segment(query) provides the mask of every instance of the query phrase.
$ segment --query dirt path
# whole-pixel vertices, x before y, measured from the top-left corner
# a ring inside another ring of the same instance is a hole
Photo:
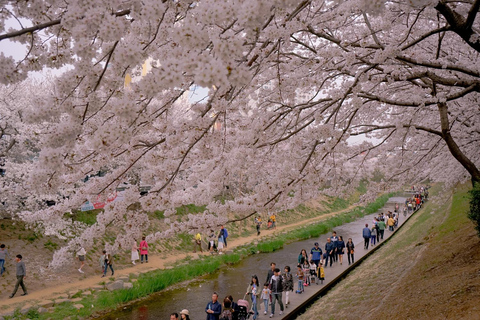
[[[6,313],[14,310],[19,307],[30,307],[45,301],[56,299],[62,297],[66,298],[69,292],[72,294],[81,290],[85,290],[97,286],[102,282],[109,278],[102,278],[97,274],[94,276],[89,276],[79,281],[77,280],[67,283],[68,279],[61,284],[53,284],[47,288],[31,292],[26,296],[20,297],[21,289],[13,299],[0,300],[0,313]],[[260,238],[255,234],[250,236],[232,239],[228,243],[228,250],[231,250],[239,246],[247,244],[258,239],[258,240],[273,236],[277,233],[279,233],[293,229],[299,226],[307,225],[317,221],[323,220],[338,214],[352,210],[355,206],[353,205],[343,210],[326,214],[286,225],[279,226],[274,230],[262,230]],[[193,253],[186,253],[167,256],[166,258],[158,256],[149,256],[149,263],[139,264],[123,269],[115,270],[115,278],[128,277],[130,273],[138,274],[147,272],[158,269],[163,269],[177,261],[193,255]],[[28,289],[28,276],[25,281]]]

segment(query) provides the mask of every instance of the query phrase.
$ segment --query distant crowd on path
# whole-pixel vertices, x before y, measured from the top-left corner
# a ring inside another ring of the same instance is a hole
[[[298,294],[305,292],[305,288],[314,284],[322,284],[325,279],[325,268],[331,268],[338,264],[343,265],[343,255],[347,254],[348,265],[355,263],[355,246],[351,237],[345,242],[342,236],[338,236],[334,230],[327,239],[323,251],[317,241],[309,253],[303,248],[298,256],[296,270],[292,272],[290,266],[285,266],[283,272],[272,262],[265,281],[262,285],[254,274],[244,296],[235,303],[231,295],[226,296],[221,304],[218,300],[218,295],[215,291],[205,309],[207,320],[244,320],[253,316],[254,320],[261,316],[259,310],[263,307],[263,314],[271,318],[275,316],[277,305],[281,316],[290,303],[290,293],[294,292]],[[374,246],[385,238],[385,229],[392,233],[398,226],[400,211],[400,206],[397,202],[393,212],[381,213],[373,219],[371,228],[367,223],[361,233],[365,240],[363,249],[368,250],[370,244]],[[412,212],[420,208],[428,196],[427,188],[423,188],[405,201],[405,207],[408,213],[408,204],[412,205]],[[255,220],[258,233],[262,221],[258,216]],[[190,319],[183,317],[186,311],[186,316],[189,317],[188,310],[181,310],[182,319]],[[172,313],[170,320],[178,319],[178,313]],[[295,291],[294,278],[297,283]],[[213,243],[209,246],[209,250],[213,247]]]

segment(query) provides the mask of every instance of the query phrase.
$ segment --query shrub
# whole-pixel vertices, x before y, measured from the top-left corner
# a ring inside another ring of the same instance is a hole
[[[475,230],[477,231],[479,238],[480,236],[480,183],[475,183],[473,189],[469,191],[470,197],[470,210],[468,214],[469,220],[470,218],[473,222],[475,226]]]

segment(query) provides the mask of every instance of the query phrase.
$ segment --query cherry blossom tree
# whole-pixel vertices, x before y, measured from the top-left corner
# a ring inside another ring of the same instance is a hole
[[[438,0],[371,1],[363,0],[337,1],[303,0],[229,1],[82,0],[70,3],[51,1],[9,1],[1,11],[0,41],[16,41],[26,46],[26,56],[16,60],[0,53],[0,82],[9,85],[26,79],[30,71],[67,68],[56,80],[53,93],[29,111],[29,118],[54,124],[39,140],[40,149],[36,169],[25,182],[32,194],[64,195],[55,207],[35,211],[26,210],[19,215],[27,222],[40,223],[47,229],[65,228],[64,214],[93,196],[106,197],[133,176],[152,187],[148,195],[140,198],[137,187],[128,188],[124,201],[109,203],[92,227],[82,229],[82,235],[71,241],[69,247],[91,241],[102,234],[108,225],[115,225],[126,231],[112,246],[126,245],[139,226],[149,225],[145,211],[164,210],[168,220],[178,206],[191,203],[208,206],[203,214],[188,216],[183,222],[172,222],[171,228],[149,235],[148,240],[155,240],[186,231],[194,232],[252,216],[256,212],[292,208],[321,192],[335,194],[348,190],[374,165],[385,173],[385,179],[379,184],[371,184],[371,193],[428,178],[453,183],[467,179],[480,182],[479,161],[480,116],[479,101],[479,0],[454,1]],[[195,85],[209,89],[203,101],[190,103],[186,97]],[[85,176],[100,171],[106,172],[105,176],[82,182]],[[236,192],[232,198],[218,199],[227,188]],[[56,253],[56,264],[61,264],[67,247]],[[151,70],[142,77],[141,66],[148,60]],[[125,76],[135,78],[125,89]],[[12,21],[17,21],[16,28],[5,28]],[[228,220],[231,211],[241,218]],[[133,203],[139,204],[141,209],[130,209]]]

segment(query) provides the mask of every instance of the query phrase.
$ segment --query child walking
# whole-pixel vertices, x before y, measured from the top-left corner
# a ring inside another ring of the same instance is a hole
[[[317,274],[318,279],[319,279],[321,284],[323,284],[323,282],[325,278],[324,268],[322,263],[320,263],[318,267]]]
[[[289,301],[289,292],[292,291],[293,291],[293,277],[291,273],[290,272],[291,270],[289,266],[285,266],[284,271],[285,272],[283,276],[283,290],[285,293],[285,307],[288,307]]]
[[[317,271],[317,267],[315,263],[311,260],[310,259],[309,272],[310,283],[311,285],[312,279],[314,279],[316,284],[318,284],[317,277],[316,278]]]
[[[304,286],[309,286],[310,284],[310,264],[308,260],[306,259],[303,264],[302,267],[304,275]]]
[[[270,299],[271,291],[269,288],[269,283],[265,283],[261,295],[261,299],[263,300],[265,308],[264,314],[267,314],[269,299]]]
[[[298,287],[296,293],[300,293],[304,292],[304,273],[301,265],[300,264],[297,268],[296,276],[298,279]]]

